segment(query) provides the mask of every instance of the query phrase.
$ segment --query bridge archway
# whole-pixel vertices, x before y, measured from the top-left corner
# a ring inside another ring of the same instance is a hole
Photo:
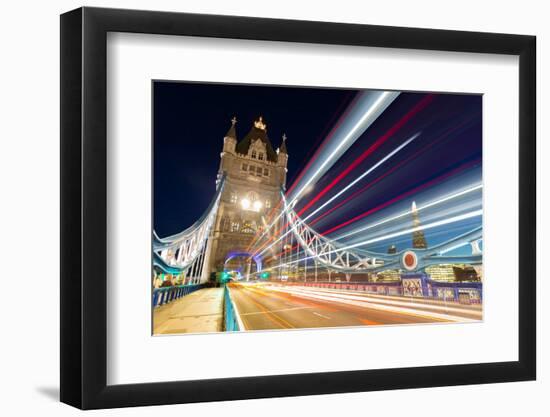
[[[254,272],[260,272],[262,269],[262,257],[258,254],[254,255],[251,253],[244,251],[231,251],[226,255],[224,263],[224,271],[227,271],[229,265],[231,261],[241,257],[243,260],[240,268],[236,270],[241,274],[242,278],[243,277]],[[247,271],[247,263],[244,259],[249,259],[253,260],[256,267],[256,271]]]

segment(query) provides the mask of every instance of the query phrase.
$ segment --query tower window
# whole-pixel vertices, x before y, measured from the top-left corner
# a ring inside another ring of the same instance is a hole
[[[247,171],[248,169],[248,164],[244,163],[242,165],[242,169],[243,171]]]
[[[221,221],[220,228],[222,231],[226,232],[229,230],[230,224],[230,219],[227,217],[223,217]]]
[[[268,198],[265,202],[265,207],[269,209],[270,207],[271,209],[271,202]]]
[[[264,160],[264,154],[260,152],[258,156],[259,161],[260,160]]]
[[[251,156],[254,160],[255,159],[257,158],[257,154],[255,150],[253,150],[251,154]]]
[[[231,193],[230,201],[233,205],[234,204],[237,202],[238,198],[237,194],[235,193]]]
[[[238,232],[239,230],[239,222],[233,221],[231,224],[231,232]]]
[[[243,221],[243,226],[241,232],[244,233],[251,233],[249,234],[255,233],[256,226],[255,222],[251,221],[245,221],[244,223]]]
[[[269,170],[266,168],[264,168],[263,173],[264,176],[269,176]]]
[[[260,167],[256,167],[256,175],[258,176],[262,176],[262,168]]]

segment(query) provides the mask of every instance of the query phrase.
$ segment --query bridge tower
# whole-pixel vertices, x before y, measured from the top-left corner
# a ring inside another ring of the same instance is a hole
[[[256,236],[264,231],[269,218],[275,219],[279,215],[282,205],[280,201],[280,189],[285,187],[286,182],[288,157],[285,134],[279,148],[275,151],[267,134],[267,126],[261,115],[253,124],[247,134],[239,142],[236,130],[236,117],[231,120],[231,125],[223,140],[223,149],[220,155],[220,164],[218,174],[218,179],[225,175],[225,182],[214,226],[211,232],[206,253],[206,262],[203,277],[203,281],[213,272],[220,272],[238,262],[238,256],[224,265],[226,259],[236,253],[246,253]],[[270,257],[282,249],[274,247],[270,252],[264,254],[263,265],[269,264]],[[243,275],[247,272],[247,265],[241,266]],[[252,273],[257,269],[252,264]]]

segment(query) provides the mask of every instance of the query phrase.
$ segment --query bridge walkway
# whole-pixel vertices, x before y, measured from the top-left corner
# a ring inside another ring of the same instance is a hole
[[[224,295],[223,288],[203,288],[160,307],[156,307],[153,312],[153,335],[167,334],[216,332],[223,331],[223,307]]]

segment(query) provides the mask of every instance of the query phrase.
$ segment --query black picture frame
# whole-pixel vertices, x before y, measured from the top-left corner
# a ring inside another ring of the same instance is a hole
[[[61,15],[61,331],[61,401],[79,408],[89,409],[275,397],[532,380],[536,377],[536,120],[536,38],[532,36],[270,19],[84,7]],[[519,59],[519,318],[519,361],[506,362],[264,376],[107,386],[107,272],[107,170],[106,49],[108,32],[121,32],[327,44],[516,55]]]

